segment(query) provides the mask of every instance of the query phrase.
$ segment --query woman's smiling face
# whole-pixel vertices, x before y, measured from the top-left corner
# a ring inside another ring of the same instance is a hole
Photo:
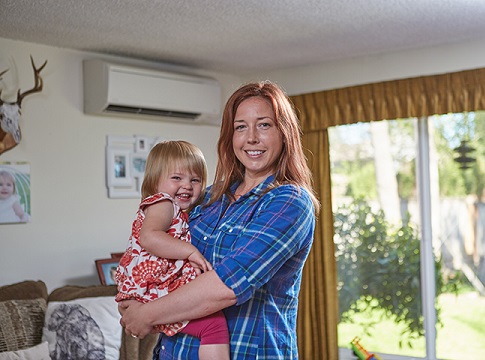
[[[278,160],[283,148],[283,140],[282,135],[277,127],[274,111],[270,102],[263,98],[255,96],[245,100],[238,106],[234,120],[233,147],[236,156],[246,169],[245,175],[254,178],[260,178],[261,180],[274,173]]]

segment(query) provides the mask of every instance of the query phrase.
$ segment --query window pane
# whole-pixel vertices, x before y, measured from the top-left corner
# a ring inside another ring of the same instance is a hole
[[[444,293],[438,296],[441,325],[437,325],[437,357],[445,359],[478,359],[485,358],[485,290],[483,285],[485,281],[485,195],[484,191],[485,173],[485,112],[463,114],[454,114],[432,117],[430,123],[435,144],[436,164],[439,181],[435,184],[438,200],[432,211],[437,223],[433,239],[435,250],[442,258],[442,275],[446,284]]]
[[[348,347],[354,337],[358,336],[365,348],[374,352],[421,357],[425,357],[425,341],[423,335],[420,268],[419,211],[417,200],[415,169],[416,150],[415,120],[401,120],[349,125],[329,129],[333,209],[335,220],[335,240],[338,272],[340,321],[338,331],[340,347]]]

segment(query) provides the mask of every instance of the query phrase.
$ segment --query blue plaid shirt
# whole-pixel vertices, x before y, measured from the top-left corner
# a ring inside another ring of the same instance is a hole
[[[313,204],[307,191],[291,185],[279,186],[262,195],[274,178],[271,176],[247,194],[231,204],[226,197],[207,208],[196,207],[190,215],[190,228],[193,243],[213,265],[221,280],[234,291],[237,298],[237,304],[224,310],[231,337],[231,359],[282,359],[289,360],[298,358],[296,331],[296,322],[299,292],[303,265],[309,253],[313,239],[315,220]],[[198,359],[199,339],[181,333],[169,338],[162,334],[155,349],[154,359]]]

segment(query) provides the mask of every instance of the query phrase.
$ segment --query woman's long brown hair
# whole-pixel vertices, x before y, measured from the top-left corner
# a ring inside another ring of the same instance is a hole
[[[284,144],[283,149],[276,168],[274,186],[286,184],[293,184],[304,188],[309,192],[317,213],[319,209],[319,202],[314,193],[312,185],[312,174],[308,166],[303,150],[301,139],[301,130],[296,113],[289,99],[282,89],[270,81],[261,81],[263,82],[249,83],[242,86],[234,92],[228,100],[224,109],[218,147],[218,159],[213,186],[211,192],[210,204],[220,199],[223,194],[233,198],[229,187],[234,183],[242,181],[244,176],[244,165],[237,159],[233,148],[234,118],[239,105],[245,100],[251,97],[261,97],[269,101],[275,113],[275,120],[277,128],[281,132]]]

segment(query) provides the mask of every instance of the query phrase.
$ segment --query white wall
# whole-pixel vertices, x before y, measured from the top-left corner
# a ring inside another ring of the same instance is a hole
[[[0,38],[0,59],[11,58],[16,65],[19,77],[18,84],[23,90],[32,87],[32,76],[29,57],[31,53],[38,64],[48,58],[48,65],[42,73],[45,81],[45,88],[42,93],[29,96],[24,100],[21,126],[24,140],[15,148],[0,155],[0,161],[27,161],[31,163],[32,223],[24,225],[0,225],[0,286],[26,279],[43,279],[51,290],[65,284],[98,284],[94,260],[106,257],[110,252],[123,251],[129,234],[131,223],[138,201],[134,199],[108,199],[105,184],[105,144],[107,135],[134,135],[161,136],[168,139],[185,139],[198,145],[205,153],[211,174],[214,170],[216,161],[215,145],[219,131],[218,127],[173,124],[167,122],[88,116],[82,113],[82,59],[100,57],[95,54],[78,52]],[[280,84],[290,95],[372,82],[485,67],[485,41],[481,41],[348,60],[290,69],[280,69],[240,79],[236,76],[199,71],[200,74],[213,76],[221,82],[225,99],[241,82],[264,79],[270,79]]]
[[[277,82],[291,95],[293,95],[382,81],[445,73],[485,67],[485,40],[413,50],[404,51],[323,63],[310,66],[279,69],[261,74],[256,74],[248,80],[256,80],[260,78],[267,78]]]
[[[0,155],[0,161],[28,161],[31,168],[31,192],[32,222],[28,224],[0,224],[0,286],[27,279],[44,279],[50,290],[65,284],[99,284],[94,263],[95,259],[109,257],[110,252],[120,252],[124,250],[131,228],[131,224],[139,199],[108,199],[105,176],[105,148],[107,135],[141,135],[174,139],[184,139],[194,143],[202,149],[207,159],[211,180],[216,164],[216,145],[220,127],[205,125],[184,125],[161,121],[90,116],[83,113],[82,59],[100,57],[95,54],[78,52],[0,38],[0,73],[6,63],[13,69],[4,75],[4,82],[19,83],[15,86],[25,91],[33,86],[33,74],[29,57],[31,53],[38,66],[47,58],[48,63],[42,74],[45,89],[40,93],[28,96],[23,100],[21,121],[22,141],[18,146]],[[202,75],[212,76],[220,81],[224,93],[222,102],[242,81],[234,76],[198,71]],[[10,91],[5,90],[1,98],[7,101],[6,96]],[[18,79],[14,76],[17,71]]]

